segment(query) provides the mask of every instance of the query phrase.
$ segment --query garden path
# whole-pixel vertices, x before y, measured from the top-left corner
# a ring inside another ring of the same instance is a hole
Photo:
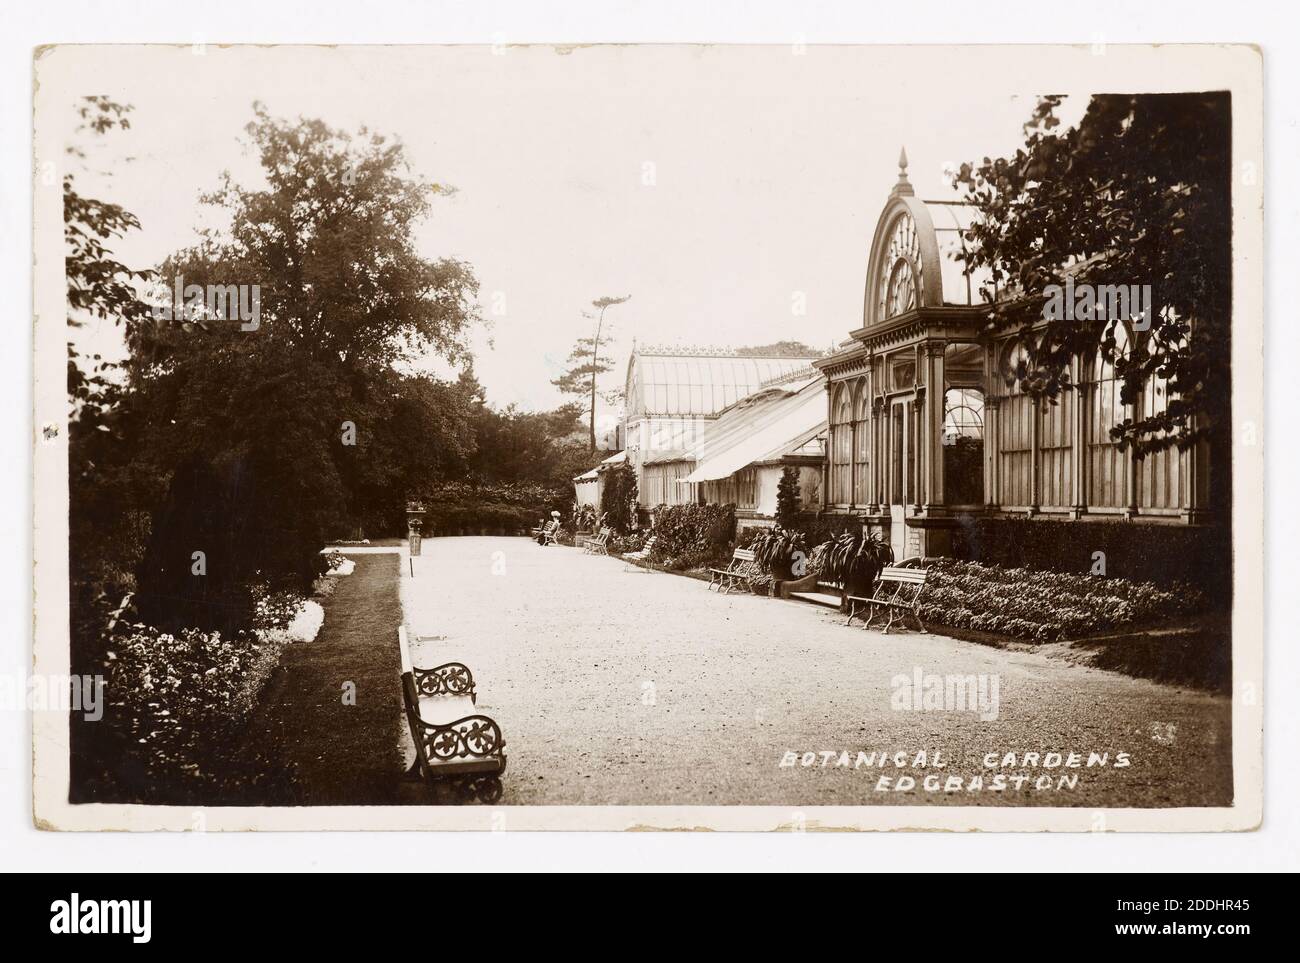
[[[1004,650],[913,631],[883,633],[843,624],[843,615],[803,603],[739,594],[718,596],[696,579],[625,569],[620,561],[564,547],[543,548],[526,538],[463,537],[426,539],[421,556],[401,565],[401,600],[417,664],[465,661],[478,681],[479,709],[500,723],[508,745],[503,804],[953,804],[1148,807],[1228,804],[1232,799],[1230,702],[1225,698],[1075,665],[1034,652]],[[917,674],[971,675],[997,681],[997,718],[986,721],[971,711],[912,711],[898,707]],[[940,751],[945,769],[844,767],[842,753],[914,753]],[[1107,766],[1072,770],[1023,764],[1022,753],[1109,753]],[[997,774],[1031,777],[1018,791],[967,790],[975,775],[990,783]],[[920,788],[925,775],[961,776],[962,792],[926,792]],[[1032,780],[1048,774],[1051,785],[1071,771],[1079,776],[1076,789],[1034,790]],[[880,776],[914,776],[915,791],[876,791]],[[1011,767],[986,769],[985,754],[1018,753]],[[789,754],[821,753],[812,765],[782,766]],[[1128,753],[1129,766],[1115,767],[1120,752]]]

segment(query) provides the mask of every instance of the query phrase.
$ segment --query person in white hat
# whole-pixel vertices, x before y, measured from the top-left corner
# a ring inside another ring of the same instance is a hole
[[[551,513],[551,521],[546,524],[538,535],[537,540],[538,544],[544,546],[547,544],[547,535],[557,532],[560,526],[560,512],[554,509]]]

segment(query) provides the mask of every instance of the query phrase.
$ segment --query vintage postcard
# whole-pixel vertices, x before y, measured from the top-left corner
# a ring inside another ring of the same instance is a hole
[[[1262,563],[1263,102],[1261,53],[1248,46],[822,46],[51,46],[34,51],[35,639],[32,677],[7,697],[33,709],[35,823],[50,830],[581,829],[1123,831],[1253,830],[1262,820]]]

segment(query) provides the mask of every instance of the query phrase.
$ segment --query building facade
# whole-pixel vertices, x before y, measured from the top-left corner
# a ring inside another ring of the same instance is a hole
[[[1055,404],[1037,401],[1006,382],[1027,350],[1015,337],[983,338],[980,333],[987,313],[977,276],[968,276],[954,255],[962,250],[974,210],[959,203],[920,200],[907,180],[905,156],[900,159],[900,175],[878,219],[868,261],[863,322],[832,356],[813,363],[826,376],[828,436],[823,511],[856,515],[890,541],[896,558],[951,553],[955,531],[976,516],[1024,516],[1088,521],[1121,519],[1138,523],[1185,524],[1205,521],[1209,466],[1205,448],[1171,449],[1137,459],[1111,439],[1110,428],[1139,413],[1157,413],[1169,400],[1166,385],[1153,378],[1135,405],[1123,405],[1113,365],[1100,356],[1073,359],[1070,375],[1077,390],[1063,392]],[[1119,350],[1141,350],[1132,331],[1122,326],[1116,335]]]
[[[777,512],[779,482],[788,468],[797,473],[801,509],[815,511],[820,508],[826,432],[823,377],[810,366],[776,379],[722,412],[710,429],[703,443],[693,451],[693,470],[685,479],[697,492],[701,503],[735,505],[737,519],[742,522],[771,523]]]
[[[808,358],[748,355],[730,349],[634,346],[626,374],[624,432],[627,458],[636,470],[640,505],[652,508],[660,504],[689,504],[700,500],[694,483],[683,483],[694,469],[694,450],[705,441],[706,433],[719,414],[768,382],[808,366]]]

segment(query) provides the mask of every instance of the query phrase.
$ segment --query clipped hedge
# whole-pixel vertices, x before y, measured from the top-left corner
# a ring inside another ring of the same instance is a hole
[[[543,518],[549,518],[553,509],[567,516],[572,509],[572,489],[563,490],[532,484],[455,482],[448,482],[435,486],[421,494],[420,500],[426,508],[424,536],[496,534],[525,534]]]
[[[1192,584],[1217,602],[1230,603],[1231,577],[1231,539],[1229,530],[1221,527],[1100,520],[1073,521],[1039,518],[992,518],[966,518],[953,533],[953,555],[959,559],[1006,567],[1091,574],[1098,551],[1104,555],[1106,576],[1166,586]]]
[[[705,505],[691,504],[670,506],[662,505],[655,510],[652,532],[657,538],[654,550],[654,560],[663,563],[666,567],[679,570],[702,567],[718,561],[729,554],[735,531],[735,511],[732,505]]]
[[[497,503],[457,504],[430,505],[426,502],[426,512],[423,533],[428,537],[455,535],[501,534],[508,535],[525,534],[537,524],[538,520],[549,516],[549,509],[540,508],[534,509]]]

